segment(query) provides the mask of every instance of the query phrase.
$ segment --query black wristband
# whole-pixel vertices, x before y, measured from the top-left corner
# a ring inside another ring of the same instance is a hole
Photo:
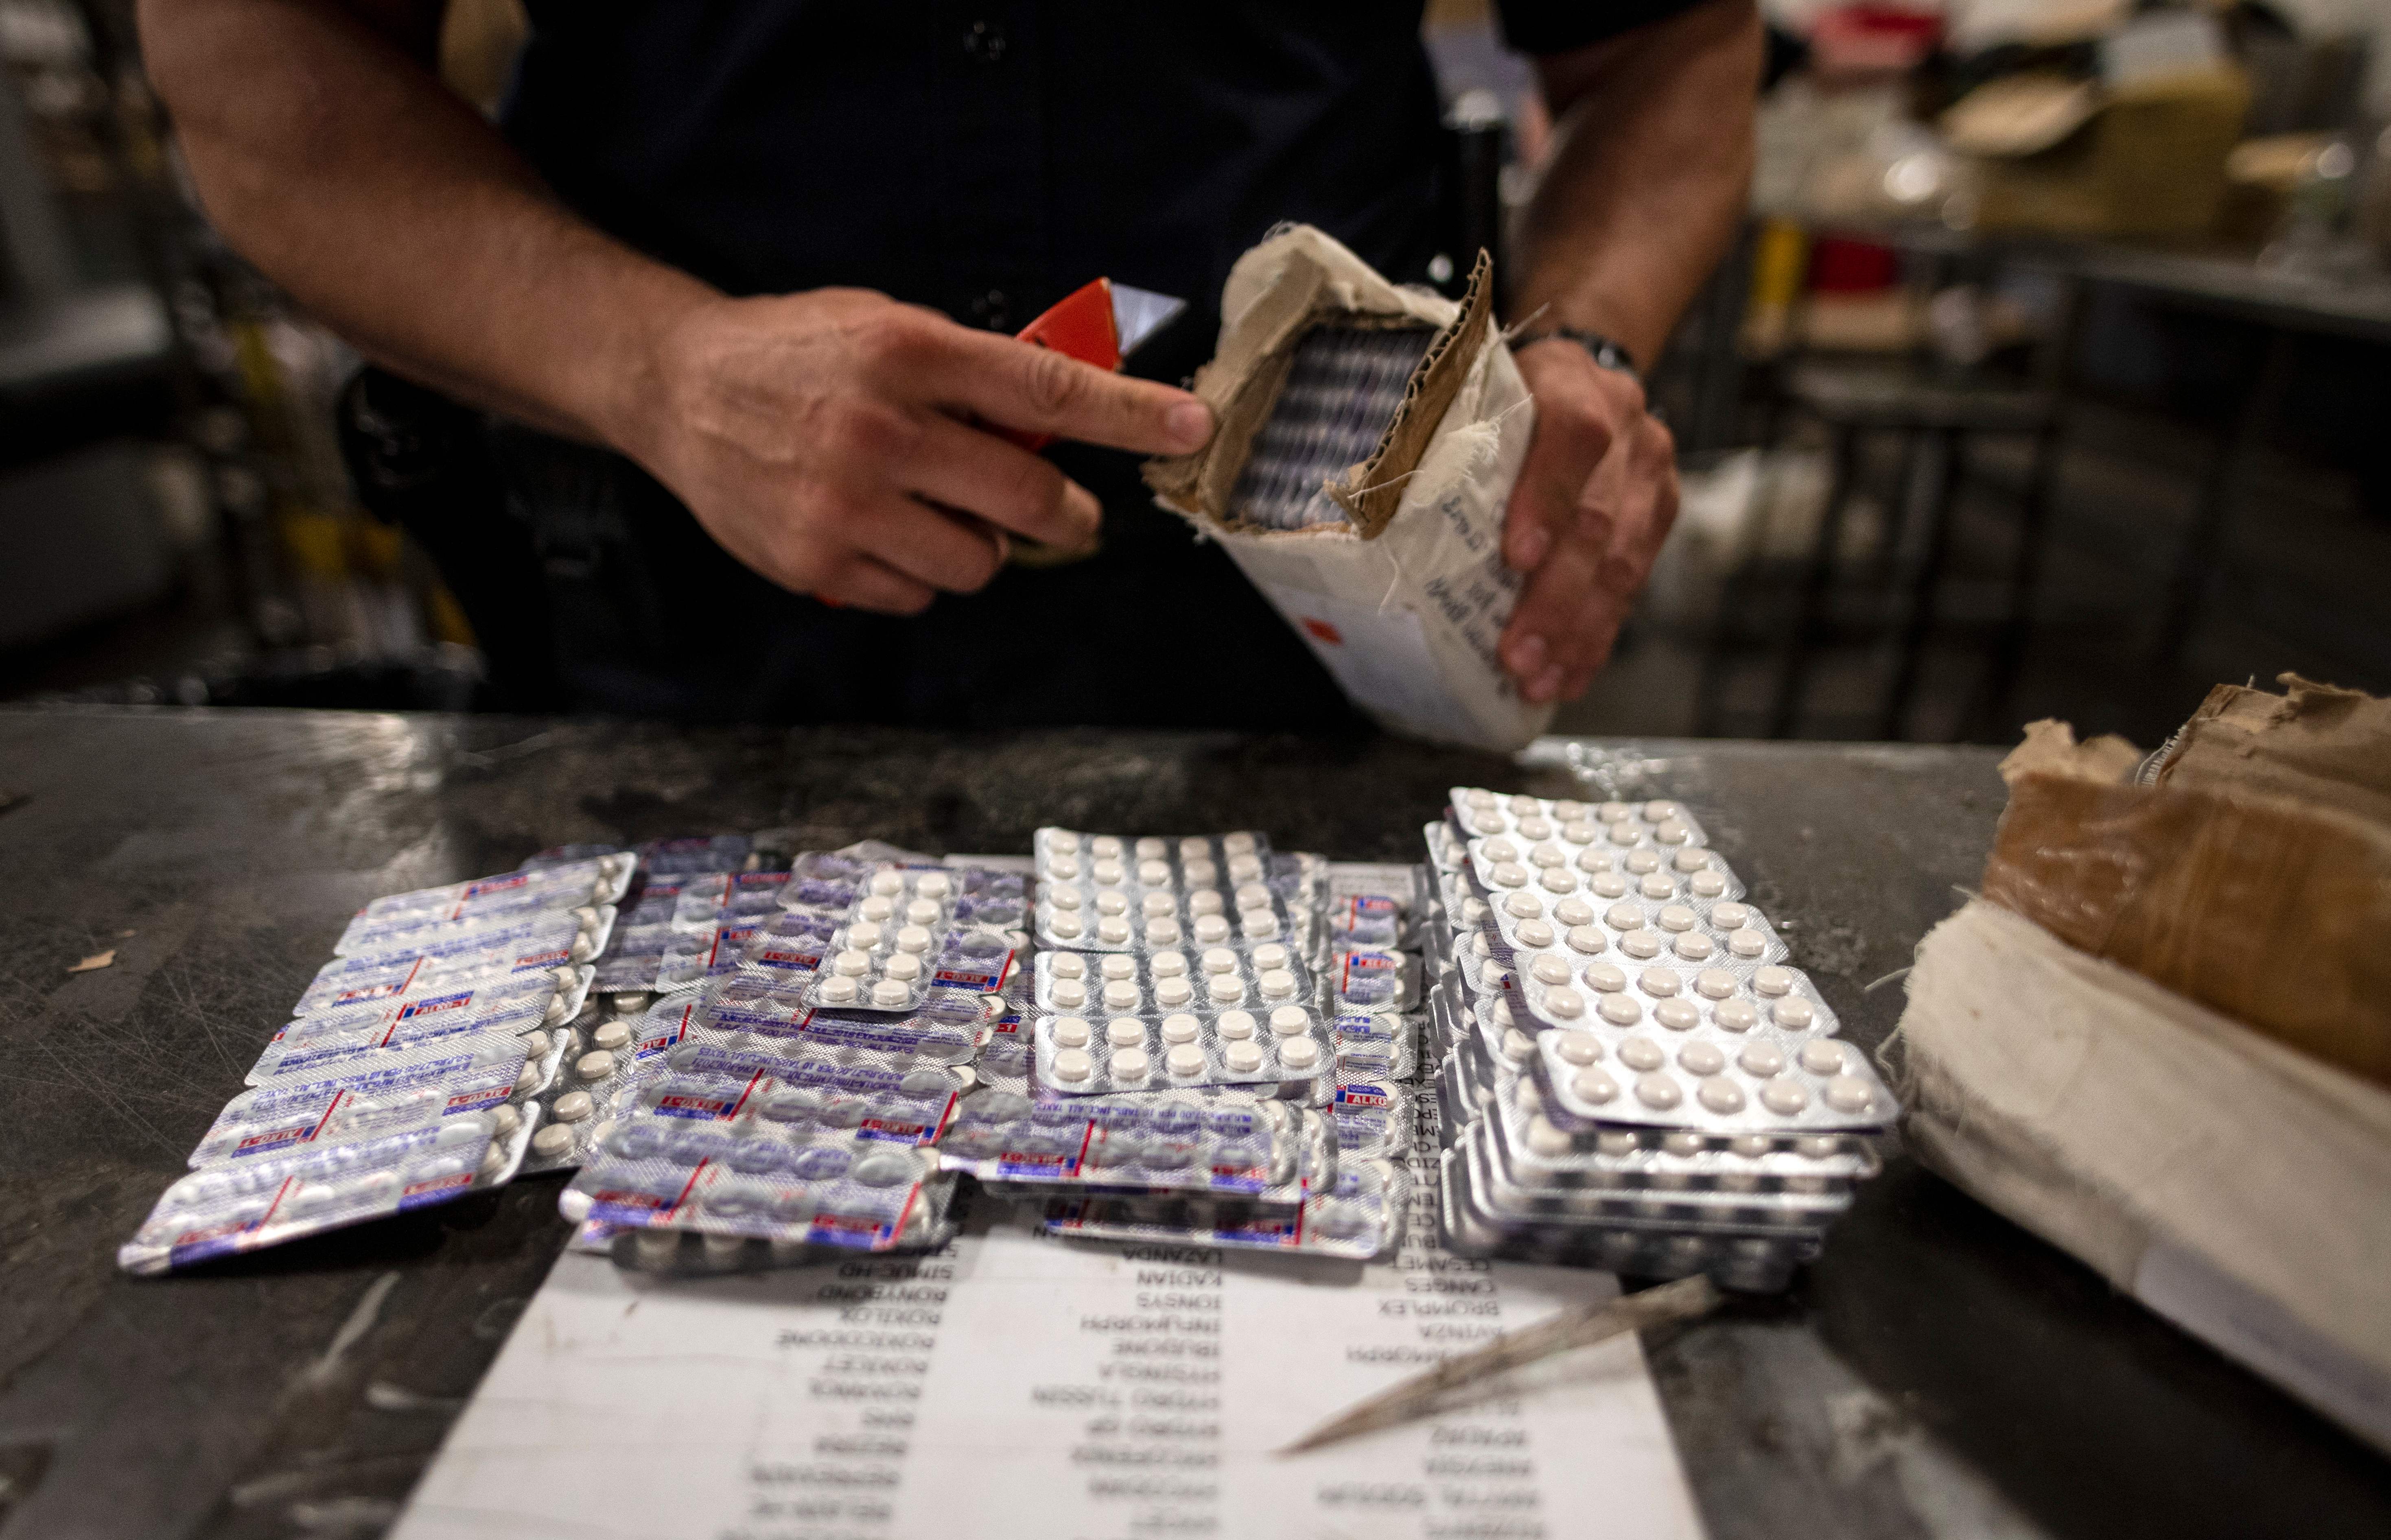
[[[1596,332],[1567,327],[1551,327],[1521,335],[1513,344],[1515,351],[1548,340],[1567,340],[1583,347],[1599,366],[1626,374],[1641,382],[1640,372],[1631,353],[1613,340]]]

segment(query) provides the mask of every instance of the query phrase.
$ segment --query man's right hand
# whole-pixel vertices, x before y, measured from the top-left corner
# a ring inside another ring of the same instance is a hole
[[[612,438],[681,498],[713,537],[743,563],[782,586],[839,605],[904,615],[923,610],[938,592],[972,592],[996,575],[1015,534],[1073,551],[1093,544],[1101,514],[1096,499],[1045,460],[999,437],[988,425],[1041,432],[1143,454],[1183,454],[1201,446],[1213,431],[1209,407],[1188,392],[1101,370],[1033,344],[963,327],[935,313],[863,289],[825,289],[782,297],[698,301],[664,327]]]

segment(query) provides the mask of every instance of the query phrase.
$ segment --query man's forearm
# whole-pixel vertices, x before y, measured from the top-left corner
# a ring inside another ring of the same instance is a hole
[[[1714,0],[1694,10],[1590,48],[1540,61],[1544,88],[1558,122],[1554,148],[1526,216],[1513,314],[1538,327],[1567,326],[1601,332],[1627,347],[1640,365],[1651,365],[1678,317],[1731,242],[1747,199],[1752,160],[1752,121],[1762,51],[1761,25],[1751,0]]]
[[[618,441],[640,417],[642,379],[655,332],[712,294],[702,283],[626,249],[563,209],[492,128],[400,49],[424,8],[401,0],[346,7],[306,0],[144,0],[142,18],[147,62],[174,116],[179,140],[211,218],[258,267],[376,361],[490,408],[594,442]]]

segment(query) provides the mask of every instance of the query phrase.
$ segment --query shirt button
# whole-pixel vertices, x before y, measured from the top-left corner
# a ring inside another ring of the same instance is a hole
[[[984,327],[994,330],[1007,329],[1009,312],[1008,296],[1002,289],[992,289],[985,294],[973,300],[969,307],[975,321]]]
[[[973,22],[963,40],[963,48],[966,54],[985,63],[993,64],[1002,61],[1007,48],[1007,35],[1002,24],[986,20]]]

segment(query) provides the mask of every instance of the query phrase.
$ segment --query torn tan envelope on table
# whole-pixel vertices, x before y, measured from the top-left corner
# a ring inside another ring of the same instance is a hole
[[[1193,456],[1148,461],[1144,474],[1159,503],[1219,543],[1296,629],[1353,701],[1393,732],[1491,750],[1516,750],[1545,729],[1554,708],[1523,700],[1495,652],[1521,582],[1503,565],[1500,538],[1506,504],[1534,429],[1533,403],[1491,314],[1491,265],[1482,253],[1461,302],[1391,284],[1325,232],[1300,225],[1282,229],[1239,258],[1222,291],[1222,329],[1214,359],[1196,373],[1194,389],[1213,406],[1221,427],[1209,444]],[[1436,330],[1374,453],[1325,485],[1345,520],[1299,529],[1263,528],[1241,520],[1233,498],[1258,435],[1270,419],[1304,336],[1319,327],[1408,326]]]

